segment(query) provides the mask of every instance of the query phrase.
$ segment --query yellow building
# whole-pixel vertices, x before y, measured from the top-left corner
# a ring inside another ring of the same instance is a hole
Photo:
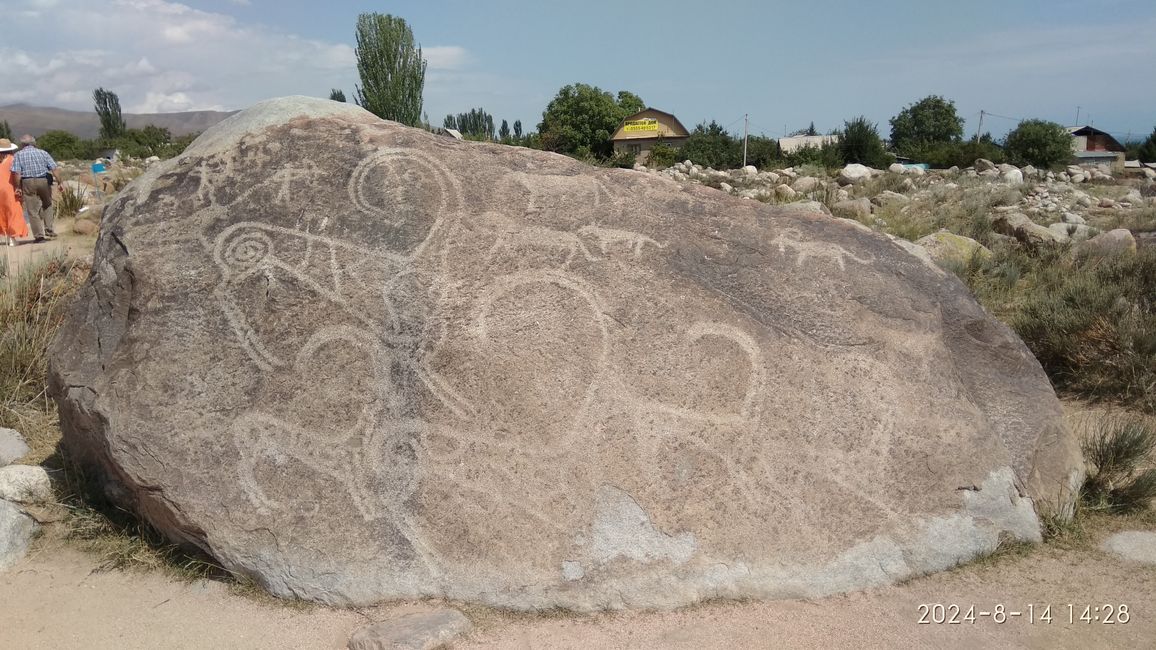
[[[645,164],[652,148],[660,142],[675,148],[680,148],[689,136],[689,132],[676,117],[671,114],[650,107],[626,118],[613,135],[612,140],[614,153],[625,152],[635,154],[637,162]]]

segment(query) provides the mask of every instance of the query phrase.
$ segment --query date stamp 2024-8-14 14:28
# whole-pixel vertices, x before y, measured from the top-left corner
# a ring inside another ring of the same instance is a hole
[[[1010,607],[1002,603],[985,606],[965,604],[922,603],[917,608],[917,623],[923,625],[965,625],[986,622],[1001,624],[1018,621],[1034,624],[1106,624],[1128,624],[1133,614],[1127,604],[1077,604],[1073,603],[1053,604],[1026,604],[1016,607]]]

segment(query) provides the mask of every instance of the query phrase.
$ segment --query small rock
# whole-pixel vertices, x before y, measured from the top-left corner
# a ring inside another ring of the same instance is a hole
[[[20,503],[39,504],[50,503],[54,501],[51,484],[46,471],[41,466],[23,465],[10,465],[0,468],[0,499]]]
[[[0,428],[0,467],[8,465],[25,456],[30,450],[23,436],[16,430],[5,428]]]
[[[99,225],[89,219],[77,218],[74,222],[72,228],[74,233],[87,236],[95,235],[99,230]]]
[[[1070,182],[1077,184],[1082,183],[1086,180],[1086,176],[1080,172],[1076,174],[1070,175]]]
[[[1066,223],[1053,223],[1048,226],[1049,230],[1053,231],[1057,236],[1058,240],[1062,243],[1070,241],[1077,242],[1087,240],[1091,235],[1091,228],[1084,224]]]
[[[881,206],[893,203],[904,204],[908,203],[911,200],[906,195],[888,190],[885,190],[871,199],[872,203]]]
[[[806,214],[831,214],[821,202],[813,201],[796,201],[778,206],[778,210],[782,211]]]
[[[993,230],[997,233],[1014,237],[1022,243],[1032,246],[1043,244],[1053,244],[1061,242],[1061,237],[1048,228],[1035,224],[1025,214],[1012,212],[998,212],[992,219]]]
[[[719,184],[719,190],[729,193],[733,192],[734,187],[729,184],[724,182]]]
[[[820,185],[820,181],[813,177],[807,176],[803,176],[794,181],[791,186],[796,192],[805,193],[813,191]]]
[[[1100,199],[1099,204],[1099,208],[1112,208],[1116,207],[1116,202],[1109,198],[1105,197]]]
[[[352,634],[347,646],[348,650],[428,650],[446,645],[457,636],[467,633],[472,629],[472,623],[460,612],[454,609],[444,608],[431,611],[404,615],[385,621],[360,628]]]
[[[1086,220],[1079,215],[1072,212],[1065,212],[1061,218],[1062,222],[1068,224],[1086,224]]]
[[[924,248],[935,262],[949,262],[957,264],[966,264],[974,257],[981,259],[991,258],[992,252],[975,240],[952,233],[946,230],[940,231],[919,239],[915,243]]]
[[[992,161],[985,159],[980,158],[976,160],[974,164],[974,168],[976,172],[982,172],[986,171],[995,170],[996,166]]]
[[[21,559],[26,553],[38,527],[36,523],[13,504],[0,500],[0,573],[9,568]]]
[[[1001,177],[1004,182],[1015,185],[1022,184],[1024,179],[1023,173],[1018,169],[1013,167],[1009,170],[1002,172]]]
[[[862,219],[870,217],[871,213],[871,202],[865,198],[860,199],[840,201],[831,206],[831,211],[833,215],[840,217],[851,219]]]
[[[1034,178],[1038,176],[1038,170],[1030,165],[1028,165],[1022,168],[1022,173],[1025,178]]]
[[[1106,551],[1128,560],[1156,567],[1156,532],[1146,531],[1126,531],[1112,535],[1102,544],[1101,548]]]
[[[795,199],[797,195],[797,192],[789,186],[785,184],[781,184],[775,187],[775,195],[780,199],[789,201]]]
[[[853,163],[845,166],[839,173],[837,179],[841,185],[848,185],[860,183],[870,178],[872,174],[871,168],[857,163]]]
[[[1116,229],[1096,236],[1081,244],[1077,250],[1081,255],[1106,255],[1132,253],[1136,252],[1137,244],[1135,238],[1128,229]]]
[[[743,174],[749,177],[757,176],[758,170],[755,166],[751,165],[747,165],[741,169]]]

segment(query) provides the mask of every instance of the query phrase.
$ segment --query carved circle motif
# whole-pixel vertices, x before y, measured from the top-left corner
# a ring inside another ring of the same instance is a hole
[[[256,230],[244,230],[235,235],[225,246],[223,258],[223,262],[235,272],[243,272],[257,267],[273,254],[273,243],[266,233]]]

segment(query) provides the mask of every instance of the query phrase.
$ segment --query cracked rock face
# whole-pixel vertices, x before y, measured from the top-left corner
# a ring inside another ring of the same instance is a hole
[[[522,608],[669,607],[709,598],[815,596],[883,584],[952,565],[994,548],[1001,536],[1040,539],[1033,499],[1061,506],[1082,464],[1047,378],[1024,344],[977,305],[958,281],[884,237],[829,216],[789,211],[630,171],[595,169],[566,158],[526,149],[456,141],[379,120],[353,105],[288,97],[258,105],[211,128],[181,158],[155,164],[107,207],[90,279],[51,353],[51,381],[69,448],[103,478],[107,493],[179,542],[195,545],[274,592],[339,604],[434,596]]]

